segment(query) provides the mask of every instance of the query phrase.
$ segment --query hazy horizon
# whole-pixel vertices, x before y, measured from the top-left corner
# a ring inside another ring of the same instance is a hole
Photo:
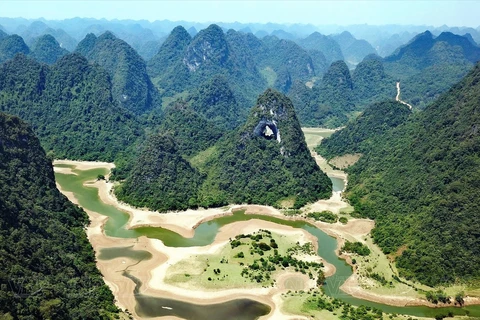
[[[153,1],[51,1],[16,1],[9,0],[0,2],[0,17],[15,18],[57,20],[69,19],[74,17],[114,20],[147,20],[151,22],[158,20],[185,21],[203,23],[248,23],[311,24],[316,26],[327,25],[336,25],[343,26],[359,24],[378,25],[388,25],[388,24],[429,26],[438,27],[445,25],[452,27],[470,27],[477,28],[480,24],[476,14],[480,11],[480,2],[476,1]]]

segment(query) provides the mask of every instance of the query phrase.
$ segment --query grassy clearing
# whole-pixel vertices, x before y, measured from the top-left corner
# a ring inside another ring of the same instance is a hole
[[[191,166],[197,169],[201,169],[209,158],[217,151],[217,146],[213,146],[209,148],[200,152],[194,156],[189,160]]]
[[[261,70],[260,69],[260,74],[264,77],[269,87],[273,87],[277,78],[277,74],[276,73],[271,67],[268,66]]]
[[[385,255],[378,246],[374,244],[371,237],[366,237],[365,242],[371,251],[370,255],[363,257],[356,255],[350,255],[356,262],[357,273],[359,276],[359,283],[361,287],[373,293],[381,295],[387,295],[425,299],[425,293],[429,291],[434,292],[440,289],[448,295],[453,303],[455,295],[462,292],[467,296],[480,297],[480,283],[470,283],[462,285],[457,285],[446,287],[442,287],[432,288],[414,281],[410,281],[400,277],[394,262]]]
[[[360,158],[362,154],[358,153],[354,154],[347,154],[342,156],[338,156],[330,160],[330,163],[335,167],[343,170],[344,169],[356,163]]]
[[[371,320],[375,319],[390,320],[399,320],[426,319],[404,315],[397,315],[387,314],[373,308],[359,307],[353,307],[348,304],[336,299],[326,296],[319,290],[313,290],[308,292],[299,291],[297,292],[292,291],[282,294],[283,304],[282,311],[288,314],[297,315],[302,315],[308,318],[315,319],[335,320],[340,319],[356,319],[360,320],[367,319]]]
[[[222,248],[218,253],[209,255],[194,255],[171,266],[167,271],[165,282],[174,285],[191,288],[221,289],[269,287],[275,285],[275,277],[284,270],[296,271],[306,274],[311,274],[311,278],[318,278],[318,267],[305,268],[291,265],[284,267],[279,263],[275,265],[268,262],[276,253],[281,256],[289,256],[309,252],[308,245],[301,246],[296,237],[273,233],[261,230],[251,235],[246,235],[242,238],[236,238]],[[262,244],[268,244],[269,250],[261,250]],[[256,264],[258,268],[250,268]],[[271,266],[275,266],[274,270],[270,270]],[[250,236],[257,238],[251,240]]]
[[[424,297],[420,290],[428,290],[429,288],[418,283],[415,283],[398,277],[398,271],[393,263],[389,259],[373,241],[371,237],[367,237],[365,243],[369,248],[371,252],[368,256],[363,257],[355,254],[351,257],[356,260],[356,265],[360,286],[365,289],[374,293],[382,295],[393,295],[405,297],[420,298]],[[397,281],[398,278],[401,282]]]
[[[319,145],[322,139],[331,136],[335,131],[336,130],[321,128],[302,128],[308,148],[312,149],[318,145]]]

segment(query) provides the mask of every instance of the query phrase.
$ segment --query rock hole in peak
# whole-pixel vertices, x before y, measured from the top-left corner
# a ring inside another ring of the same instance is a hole
[[[268,140],[273,140],[273,139],[277,140],[279,134],[278,129],[276,125],[273,121],[267,120],[260,120],[254,130],[254,135],[263,137]]]

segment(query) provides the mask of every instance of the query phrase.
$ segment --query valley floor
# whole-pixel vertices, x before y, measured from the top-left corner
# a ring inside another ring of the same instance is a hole
[[[208,304],[242,298],[249,298],[268,305],[273,309],[265,318],[272,319],[298,319],[303,317],[290,315],[282,310],[292,310],[284,307],[285,281],[292,275],[287,272],[278,276],[276,285],[272,288],[251,287],[228,289],[209,289],[194,287],[181,287],[165,282],[168,268],[178,262],[202,254],[215,254],[229,243],[229,239],[241,233],[249,233],[262,229],[312,241],[313,236],[303,230],[256,219],[231,223],[221,228],[212,244],[202,247],[189,247],[185,248],[167,247],[159,240],[142,237],[129,239],[117,238],[106,236],[103,229],[108,218],[97,212],[86,210],[92,222],[87,229],[88,237],[97,254],[97,264],[113,292],[120,307],[129,310],[137,319],[138,315],[135,310],[134,283],[121,274],[126,269],[143,283],[141,293],[150,296],[165,297],[202,304]],[[357,241],[373,246],[369,234],[374,225],[372,220],[350,218],[347,224],[336,223],[330,224],[309,219],[304,216],[288,216],[273,207],[250,205],[236,205],[224,208],[190,210],[163,214],[133,207],[119,202],[112,193],[113,183],[103,180],[89,182],[87,186],[97,188],[100,199],[103,203],[114,206],[131,215],[126,227],[130,229],[145,226],[153,226],[169,229],[185,237],[193,237],[195,228],[203,222],[225,215],[231,215],[234,210],[245,210],[245,214],[263,214],[286,219],[307,221],[338,240],[337,255],[346,240]],[[356,297],[386,304],[402,306],[409,305],[430,305],[416,293],[406,292],[402,295],[397,291],[387,292],[365,286],[365,279],[359,273],[360,268],[358,264],[354,267],[355,273],[341,286],[342,290]],[[340,192],[334,192],[329,200],[321,200],[302,209],[307,212],[328,210],[341,215],[352,210],[348,203],[344,202]],[[109,260],[99,260],[98,255],[102,248],[129,247],[136,251],[146,251],[152,253],[152,258],[139,261],[132,258],[122,257]],[[86,170],[96,168],[112,169],[114,165],[109,163],[56,160],[55,167],[55,172],[73,173],[72,168],[76,170]],[[331,176],[346,177],[342,171],[333,170],[320,155],[313,154],[319,165]],[[79,203],[73,193],[62,191],[60,185],[56,185],[73,203]],[[336,272],[333,266],[324,262],[326,276]],[[379,261],[387,259],[379,250],[373,250]],[[467,303],[480,303],[477,298],[468,298]],[[306,280],[304,290],[313,287]],[[350,255],[342,256],[351,264]]]

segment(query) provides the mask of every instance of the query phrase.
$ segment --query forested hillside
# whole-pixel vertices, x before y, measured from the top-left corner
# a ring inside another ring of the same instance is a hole
[[[405,105],[395,101],[392,100],[376,103],[366,108],[364,112],[357,117],[353,123],[348,125],[343,129],[334,133],[333,135],[323,141],[317,148],[317,152],[328,159],[337,156],[348,154],[368,152],[376,142],[376,138],[389,130],[398,126],[406,121],[411,113],[410,109]]]
[[[110,32],[106,32],[97,38],[94,34],[88,34],[78,45],[75,51],[81,54],[89,60],[97,63],[105,69],[110,75],[113,84],[112,91],[113,98],[124,108],[136,114],[142,114],[155,108],[160,106],[161,102],[158,92],[152,83],[147,73],[145,63],[135,50],[124,41],[117,38]]]
[[[216,76],[199,85],[196,89],[192,91],[188,98],[188,101],[192,108],[194,110],[211,121],[217,126],[230,130],[238,126],[244,117],[244,110],[241,110],[229,85],[227,79],[223,76]]]
[[[480,60],[480,48],[474,44],[466,37],[446,32],[441,33],[438,37],[434,37],[430,31],[426,31],[418,35],[407,44],[399,48],[391,55],[385,58],[384,62],[386,73],[402,83],[402,99],[419,108],[423,108],[429,103],[438,98],[440,94],[446,91],[468,73],[475,63]]]
[[[249,53],[247,49],[239,47],[237,42],[229,42],[227,36],[219,26],[213,24],[199,32],[192,39],[183,27],[176,27],[162,45],[157,55],[153,57],[149,65],[148,71],[154,82],[164,96],[171,97],[183,93],[187,93],[196,88],[199,84],[218,76],[225,76],[228,80],[228,84],[232,89],[241,108],[245,109],[253,103],[255,96],[259,94],[266,84],[255,65],[252,56],[244,57]]]
[[[372,46],[372,45],[365,40],[359,40],[354,37],[349,31],[345,31],[340,34],[335,35],[331,36],[339,45],[341,49],[346,62],[351,65],[356,65],[360,62],[367,56],[371,54],[377,54],[376,50]]]
[[[365,57],[362,62],[360,62],[352,73],[352,77],[354,93],[354,100],[357,105],[364,107],[376,102],[392,99],[396,96],[396,82],[394,78],[386,74],[381,58],[378,56],[373,54]]]
[[[30,53],[30,50],[21,37],[17,35],[9,35],[0,40],[0,63],[1,63],[13,58],[17,53],[22,53],[26,55]]]
[[[320,51],[324,54],[326,58],[328,63],[332,63],[332,62],[344,59],[341,48],[337,42],[331,38],[322,34],[318,32],[314,32],[307,37],[298,41],[299,44],[306,49],[311,50],[316,50]]]
[[[203,179],[202,175],[195,170],[185,159],[183,159],[178,151],[174,140],[170,135],[153,135],[147,142],[139,156],[136,160],[131,173],[122,185],[116,188],[115,193],[120,200],[133,204],[140,207],[147,207],[153,210],[158,210],[164,212],[168,210],[180,210],[198,206],[197,194],[198,189]]]
[[[22,121],[16,117],[0,113],[0,266],[0,318],[5,319],[111,319],[118,313],[111,290],[104,284],[102,276],[96,268],[94,251],[87,239],[84,229],[88,223],[88,218],[85,212],[70,203],[56,188],[52,165],[31,129]]]
[[[300,82],[295,82],[288,95],[294,103],[302,125],[307,126],[322,126],[330,128],[334,128],[344,125],[348,120],[350,115],[356,110],[355,101],[354,86],[350,72],[344,61],[337,61],[332,63],[318,85],[316,85],[311,88]]]
[[[251,110],[247,122],[233,133],[228,135],[217,144],[215,153],[205,162],[204,166],[207,173],[207,178],[201,189],[200,196],[202,205],[221,205],[231,203],[252,203],[292,207],[300,207],[309,202],[329,197],[331,193],[331,183],[327,176],[318,168],[307,147],[291,101],[283,95],[273,90],[269,89],[258,98],[256,105]]]
[[[317,166],[307,147],[291,101],[279,92],[269,89],[259,97],[256,106],[252,108],[247,123],[234,130],[226,131],[194,111],[184,102],[180,101],[168,107],[162,124],[158,130],[164,134],[153,136],[135,163],[133,171],[116,191],[119,198],[137,206],[148,206],[154,209],[164,210],[201,206],[206,207],[227,205],[233,203],[248,203],[272,205],[283,207],[300,207],[319,198],[328,198],[331,193],[331,181]]]
[[[201,113],[197,112],[185,102],[180,100],[173,103],[166,108],[164,116],[157,132],[171,135],[174,139],[179,153],[187,157],[191,157],[208,148],[214,145],[224,133],[232,130],[234,128],[226,126],[230,123],[223,123],[217,124],[214,117],[206,117]]]
[[[348,169],[349,177],[347,196],[359,214],[375,219],[376,226],[372,233],[374,240],[387,254],[398,255],[396,263],[403,276],[417,279],[423,283],[431,285],[461,281],[478,280],[480,276],[480,239],[479,235],[480,221],[478,197],[480,176],[480,139],[478,128],[480,121],[479,103],[480,99],[480,65],[478,64],[465,78],[423,111],[415,114],[407,121],[374,137],[351,142],[362,132],[373,129],[364,127],[362,118],[345,129],[345,134],[338,133],[331,138],[338,145],[350,145],[364,154],[356,164]],[[341,148],[337,150],[327,139],[325,148],[334,154],[344,152]]]
[[[85,58],[77,54],[70,54],[63,57],[56,63],[50,67],[42,65],[35,61],[22,55],[18,55],[0,66],[0,110],[6,112],[17,115],[30,123],[42,142],[42,146],[56,158],[70,158],[88,160],[98,160],[113,161],[118,153],[132,145],[143,132],[138,122],[131,113],[119,106],[111,96],[112,85],[108,74],[99,67],[89,64]]]
[[[47,34],[42,36],[37,39],[32,49],[31,56],[38,61],[43,63],[52,64],[54,63],[63,56],[69,53],[66,49],[60,47],[60,46],[56,39],[52,35]]]

